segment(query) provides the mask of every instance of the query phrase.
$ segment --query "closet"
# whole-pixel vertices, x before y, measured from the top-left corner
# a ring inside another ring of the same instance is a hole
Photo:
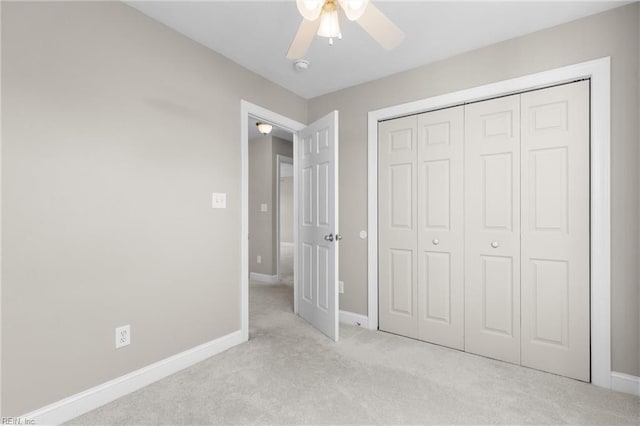
[[[589,288],[589,80],[581,81],[395,119],[379,123],[378,163],[379,271],[379,326],[382,330],[582,380],[590,381]]]

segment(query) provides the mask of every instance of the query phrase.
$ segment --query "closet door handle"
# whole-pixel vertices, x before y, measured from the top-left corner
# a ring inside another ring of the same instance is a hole
[[[334,242],[334,237],[332,233],[331,233],[327,235],[324,235],[324,240],[332,242],[333,240]]]
[[[433,239],[432,242],[433,245],[437,245],[439,244],[439,240],[437,239]]]
[[[491,247],[493,248],[497,248],[499,247],[499,243],[497,241],[493,241],[492,243],[491,241]]]

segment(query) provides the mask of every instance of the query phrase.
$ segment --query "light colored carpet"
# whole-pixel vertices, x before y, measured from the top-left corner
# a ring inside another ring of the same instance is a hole
[[[270,285],[252,283],[250,293],[250,341],[74,420],[78,424],[451,424],[637,424],[640,420],[640,398],[610,391],[581,382],[389,334],[342,325],[340,343],[333,343],[293,313],[292,287],[280,284]]]
[[[281,283],[286,285],[293,286],[294,282],[293,265],[293,254],[294,250],[293,245],[281,244],[280,249],[280,260],[279,271],[280,279]]]

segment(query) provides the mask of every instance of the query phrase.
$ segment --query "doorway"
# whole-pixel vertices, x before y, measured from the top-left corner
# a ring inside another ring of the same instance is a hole
[[[293,158],[297,157],[298,145],[297,132],[305,128],[305,125],[282,115],[246,101],[241,100],[241,175],[242,179],[241,208],[242,215],[241,223],[241,328],[243,341],[247,341],[249,337],[249,279],[250,275],[249,236],[249,156],[250,122],[260,120],[268,123],[292,135]],[[296,174],[294,168],[294,197],[293,201],[294,207],[293,221],[294,229],[294,246],[296,241],[297,213],[297,197],[295,191],[297,184]],[[298,313],[297,298],[297,281],[294,273],[293,294],[293,312]],[[297,264],[297,257],[294,252],[293,265],[295,271]],[[257,254],[252,260],[257,263]]]
[[[339,316],[338,298],[339,244],[342,236],[339,232],[338,217],[338,111],[333,111],[307,126],[242,99],[241,104],[241,236],[241,332],[243,341],[249,340],[249,295],[250,263],[262,264],[261,254],[250,253],[249,217],[252,212],[256,212],[256,206],[250,207],[249,174],[251,167],[249,159],[249,124],[251,120],[265,122],[292,134],[293,146],[293,159],[297,159],[293,169],[293,270],[301,272],[293,275],[293,311],[330,338],[337,341]],[[269,202],[260,202],[258,211],[269,210]],[[267,275],[267,279],[277,279],[277,271],[275,277]]]
[[[249,280],[250,332],[252,336],[259,334],[267,322],[269,317],[277,312],[294,312],[294,283],[295,277],[293,263],[294,246],[293,237],[293,164],[293,132],[261,118],[250,115],[247,128],[248,140],[248,182]]]

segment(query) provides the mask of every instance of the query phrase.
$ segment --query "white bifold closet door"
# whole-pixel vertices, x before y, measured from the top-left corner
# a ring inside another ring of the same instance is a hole
[[[380,329],[459,349],[464,347],[464,319],[463,180],[463,129],[464,111],[462,106],[379,123],[379,166],[379,307]]]
[[[466,107],[465,146],[466,167],[465,206],[465,265],[465,347],[466,351],[514,363],[520,363],[520,94],[471,104]]]
[[[414,338],[418,337],[417,261],[417,128],[417,116],[412,116],[379,123],[379,166],[378,170],[379,228],[379,325],[382,330]]]
[[[379,123],[379,329],[586,381],[590,381],[590,231],[589,81],[582,81],[459,106]]]
[[[521,162],[522,166],[522,313],[522,365],[563,375],[586,381],[590,381],[590,302],[589,243],[590,239],[589,214],[590,199],[589,184],[589,80],[521,94],[522,120]]]
[[[464,108],[460,106],[422,114],[418,116],[418,268],[418,339],[460,349],[464,348],[464,219],[463,213],[464,199],[464,157],[463,152],[464,136],[463,132]]]

